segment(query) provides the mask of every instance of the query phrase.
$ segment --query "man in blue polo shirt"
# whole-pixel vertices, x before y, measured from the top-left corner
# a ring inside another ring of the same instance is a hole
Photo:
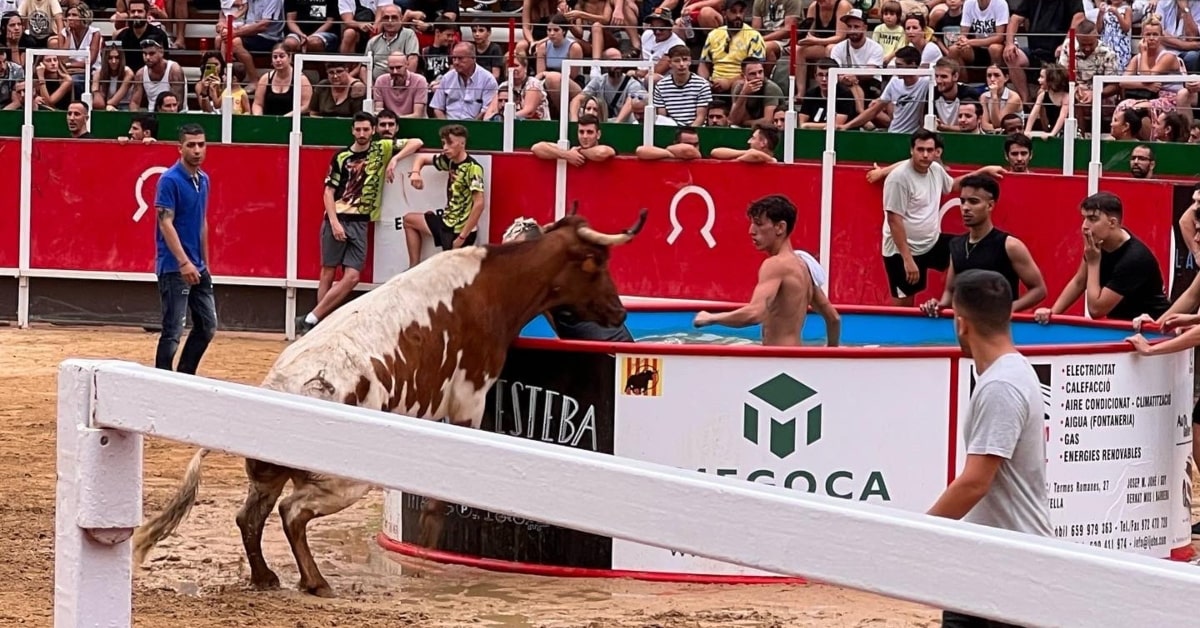
[[[186,124],[179,128],[180,160],[161,176],[156,189],[155,205],[157,214],[156,246],[156,268],[162,313],[162,328],[157,348],[155,367],[171,371],[188,312],[192,318],[192,327],[175,370],[193,375],[216,331],[217,319],[212,281],[207,265],[210,259],[206,214],[210,179],[200,168],[206,153],[205,129],[196,124]]]

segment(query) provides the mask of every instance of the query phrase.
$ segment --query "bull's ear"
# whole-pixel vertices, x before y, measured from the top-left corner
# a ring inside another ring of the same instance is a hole
[[[582,270],[586,273],[592,274],[598,271],[598,266],[593,255],[589,255],[582,263]]]

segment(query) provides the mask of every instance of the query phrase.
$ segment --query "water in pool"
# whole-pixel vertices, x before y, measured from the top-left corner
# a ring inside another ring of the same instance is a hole
[[[842,313],[842,346],[883,347],[958,346],[952,319],[869,313]],[[736,345],[752,345],[761,342],[761,330],[759,326],[736,329],[717,325],[697,330],[692,324],[695,311],[629,311],[626,324],[635,339],[643,343]],[[1121,342],[1133,332],[1128,328],[1120,329],[1063,324],[1038,325],[1032,322],[1014,322],[1013,327],[1014,339],[1018,345],[1081,344]],[[808,314],[802,335],[805,346],[823,346],[826,340],[824,321],[819,315]],[[555,338],[554,334],[543,317],[537,317],[520,334],[529,338]],[[1148,333],[1148,339],[1158,337]]]

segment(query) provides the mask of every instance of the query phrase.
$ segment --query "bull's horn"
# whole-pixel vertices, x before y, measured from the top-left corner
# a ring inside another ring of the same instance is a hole
[[[602,246],[616,246],[624,244],[632,240],[635,235],[640,232],[644,225],[648,213],[647,209],[643,208],[636,223],[631,227],[620,234],[608,234],[597,231],[588,227],[579,227],[577,230],[578,235],[583,239]]]

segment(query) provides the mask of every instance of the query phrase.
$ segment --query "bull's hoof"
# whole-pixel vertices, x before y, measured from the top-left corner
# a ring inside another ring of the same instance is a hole
[[[254,589],[259,591],[276,590],[280,589],[280,580],[276,574],[272,571],[268,570],[265,574],[257,576],[252,576],[251,580],[251,584]]]
[[[325,582],[321,582],[313,585],[308,585],[301,583],[299,588],[306,593],[321,598],[332,598],[336,597],[334,590]]]

